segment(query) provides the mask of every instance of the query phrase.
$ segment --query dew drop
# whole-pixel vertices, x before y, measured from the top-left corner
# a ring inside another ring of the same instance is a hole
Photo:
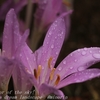
[[[87,48],[84,48],[84,50],[87,50]]]
[[[66,64],[66,61],[63,61],[63,64]]]
[[[79,49],[76,51],[80,52],[80,49]]]
[[[80,80],[76,79],[76,82],[80,82]]]
[[[83,56],[87,54],[86,53],[85,51],[82,51],[82,54]]]
[[[50,35],[53,33],[49,32],[49,36]]]
[[[62,67],[59,67],[58,70],[61,71],[62,69]]]
[[[27,59],[28,60],[29,60],[28,56]]]
[[[92,51],[88,51],[91,53],[92,55]]]
[[[93,73],[88,77],[92,78],[94,75],[94,73]]]
[[[79,66],[78,71],[82,71],[86,68],[83,67],[80,67]]]
[[[73,69],[72,65],[70,68],[71,69]]]
[[[100,54],[93,54],[93,56],[94,58],[99,59],[100,58]]]
[[[77,59],[76,59],[73,61],[77,62]]]
[[[56,56],[57,55],[60,53],[56,52]]]
[[[54,47],[54,45],[51,45],[52,50]]]
[[[20,54],[20,57],[22,57],[22,54]]]

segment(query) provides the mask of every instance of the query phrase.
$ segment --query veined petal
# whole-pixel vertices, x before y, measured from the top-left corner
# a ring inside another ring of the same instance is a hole
[[[47,96],[51,94],[55,94],[57,96],[62,100],[66,99],[65,98],[63,92],[57,89],[46,84],[42,84],[40,87],[39,91],[39,95],[45,98]],[[52,98],[55,99],[57,98]],[[48,97],[48,99],[49,99],[49,98]]]
[[[12,74],[14,85],[14,90],[17,91],[17,90],[22,91],[22,94],[21,95],[26,96],[27,96],[29,95],[24,93],[27,91],[30,91],[31,90],[33,85],[32,85],[34,82],[34,86],[36,86],[36,82],[37,81],[33,80],[33,77],[31,74],[27,73],[27,69],[24,68],[26,67],[22,65],[19,61],[15,60],[14,61],[14,65],[15,67]],[[17,98],[17,100],[19,100],[20,99],[20,94],[16,94]],[[33,83],[31,82],[33,81]]]
[[[14,9],[11,9],[8,13],[6,19],[4,28],[3,37],[3,49],[2,53],[3,51],[3,56],[5,56],[9,58],[11,58],[14,54],[17,47],[21,38],[21,36],[19,32],[19,25],[17,20],[16,15],[14,11]]]
[[[57,19],[51,26],[48,32],[47,33],[47,34],[44,41],[42,51],[41,60],[39,64],[42,65],[42,69],[44,73],[48,71],[48,62],[51,57],[52,59],[51,65],[53,68],[57,59],[61,48],[64,40],[65,34],[65,26],[64,19],[65,18],[61,17]],[[47,75],[41,75],[42,78]]]
[[[77,72],[73,74],[61,81],[57,87],[57,88],[61,88],[70,84],[74,83],[78,83],[83,82],[90,79],[97,77],[99,77],[100,75],[100,69],[89,69],[85,70],[82,71],[78,72]]]
[[[19,45],[20,50],[16,53],[16,57],[19,59],[20,59],[20,60],[26,68],[28,73],[33,74],[34,74],[33,70],[34,72],[34,69],[36,69],[38,65],[37,66],[36,59],[36,58],[34,54],[25,42],[26,41],[21,41],[23,42],[22,46]],[[26,30],[26,32],[27,32],[27,31]]]
[[[12,61],[6,58],[2,57],[0,57],[0,91],[4,91],[5,93],[2,95],[6,95],[7,90],[8,88],[8,84],[11,77],[12,73],[14,67]]]
[[[100,48],[95,47],[91,48],[93,47],[89,48],[87,48],[79,49],[73,52],[66,57],[58,66],[55,72],[55,77],[53,78],[56,78],[56,74],[59,74],[61,78],[61,80],[67,76],[75,72],[81,71],[86,69],[92,65],[100,61]]]

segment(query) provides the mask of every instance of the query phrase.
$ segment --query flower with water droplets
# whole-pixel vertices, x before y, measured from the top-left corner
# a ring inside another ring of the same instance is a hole
[[[33,75],[33,79],[31,80],[36,90],[36,95],[41,96],[44,98],[48,95],[52,93],[59,96],[64,97],[63,93],[59,90],[61,88],[65,86],[73,83],[77,83],[85,81],[91,79],[95,77],[100,76],[100,69],[91,69],[89,68],[89,67],[95,63],[99,62],[100,62],[100,48],[95,47],[91,48],[84,48],[76,50],[70,54],[56,67],[55,68],[55,64],[61,49],[65,36],[65,28],[64,16],[61,16],[53,23],[47,33],[43,43],[43,46],[33,53],[32,52],[26,44],[25,43],[22,49],[21,48],[21,53],[22,55],[20,59],[26,67],[27,69],[27,73]],[[57,37],[56,39],[54,38]],[[91,50],[91,54],[90,52]],[[92,63],[93,61],[94,63]],[[90,69],[86,69],[88,68]],[[64,34],[61,34],[62,33]]]
[[[2,74],[0,77],[0,79],[3,78],[2,81],[3,79],[3,85],[1,80],[0,83],[1,85],[2,83],[2,87],[0,84],[0,89],[1,87],[5,89],[7,86],[12,75],[14,85],[14,89],[15,91],[17,90],[22,91],[22,95],[24,95],[24,93],[26,90],[30,90],[32,86],[29,81],[29,75],[27,75],[25,67],[20,61],[17,56],[17,55],[21,55],[20,50],[23,45],[25,42],[28,36],[28,31],[29,33],[28,29],[23,35],[21,35],[19,30],[19,26],[16,15],[14,11],[14,9],[11,9],[7,14],[5,22],[3,35],[2,52],[0,54],[1,55],[0,62],[0,74]],[[8,60],[11,64],[12,63],[11,67],[9,67],[9,63],[7,66]],[[29,86],[22,85],[25,83],[29,83]],[[20,97],[17,93],[16,96],[17,94],[17,100],[19,100],[19,96]],[[4,62],[5,62],[6,65],[5,66],[1,63]],[[3,73],[4,71],[4,75],[2,78]],[[3,58],[3,62],[2,60]]]

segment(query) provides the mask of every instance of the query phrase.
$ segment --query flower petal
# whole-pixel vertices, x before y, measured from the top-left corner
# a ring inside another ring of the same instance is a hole
[[[75,72],[81,71],[86,69],[92,65],[100,61],[100,48],[95,47],[91,48],[93,47],[89,48],[87,48],[79,49],[73,52],[66,57],[58,66],[55,72],[55,76],[54,79],[56,79],[56,74],[59,74],[61,78],[61,80],[67,76]]]
[[[10,80],[12,72],[14,67],[12,61],[6,58],[2,57],[0,57],[0,91],[4,91],[7,92],[9,80]]]
[[[49,99],[47,96],[51,94],[55,94],[57,96],[61,99],[64,100],[65,97],[64,96],[63,92],[57,89],[46,84],[42,84],[40,87],[39,91],[40,93],[39,92],[40,96],[41,96],[45,98],[46,97]],[[52,98],[55,99],[57,98]]]
[[[13,9],[11,9],[8,13],[6,19],[4,28],[3,39],[3,56],[5,56],[9,58],[13,57],[11,56],[14,55],[15,52],[21,38],[21,36],[19,32],[19,26],[15,13]]]
[[[59,0],[40,0],[38,3],[38,7],[36,12],[35,15],[35,20],[37,21],[37,25],[39,22],[41,26],[39,26],[45,28],[49,26],[47,25],[49,25],[58,17],[58,13],[59,15],[66,11],[66,9],[62,6],[64,6],[62,2],[62,0],[57,1]]]
[[[27,72],[34,75],[34,71],[33,70],[37,68],[38,65],[37,65],[35,56],[31,50],[25,42],[24,45],[19,49],[21,49],[19,54],[18,52],[17,54],[17,58],[20,60],[27,70]]]
[[[57,19],[51,26],[48,32],[47,33],[47,34],[44,41],[42,51],[41,60],[39,64],[40,65],[42,66],[42,72],[45,74],[47,73],[45,72],[48,72],[49,67],[48,66],[48,62],[51,57],[52,59],[52,61],[50,65],[52,66],[50,67],[54,67],[55,63],[57,59],[61,48],[64,40],[65,34],[65,26],[64,19],[65,18],[61,17]],[[44,79],[46,75],[44,75],[42,73],[41,77],[43,78],[44,76]]]
[[[74,83],[78,83],[83,82],[87,80],[89,80],[96,77],[100,76],[100,69],[88,69],[83,71],[77,72],[73,74],[61,81],[57,87],[57,88],[61,88],[67,85]]]
[[[34,81],[34,86],[36,82],[33,80],[33,76],[31,74],[27,73],[27,69],[25,69],[25,66],[24,66],[18,61],[14,59],[14,64],[15,68],[14,68],[12,76],[13,78],[14,86],[14,90],[17,91],[17,90],[22,91],[21,95],[25,96],[29,95],[24,93],[27,91],[30,91],[31,90],[33,85],[32,84],[31,80]],[[17,100],[21,99],[20,98],[20,94],[16,94],[17,98]]]

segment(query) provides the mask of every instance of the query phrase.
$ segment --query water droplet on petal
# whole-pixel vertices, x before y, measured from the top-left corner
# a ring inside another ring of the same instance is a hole
[[[61,71],[62,69],[62,67],[59,67],[58,70]]]
[[[77,62],[77,59],[76,59],[73,61]]]
[[[70,68],[71,69],[73,69],[72,65]]]
[[[54,47],[54,45],[51,45],[52,50]]]
[[[92,51],[88,51],[91,53],[92,53]]]
[[[60,53],[56,52],[56,56],[57,55]]]
[[[80,80],[76,79],[76,82],[80,82]]]
[[[93,54],[93,56],[94,58],[99,59],[100,58],[100,54]]]
[[[78,71],[82,71],[86,68],[83,67],[80,67],[79,66]]]
[[[80,49],[79,49],[76,51],[80,52]]]
[[[82,51],[82,54],[83,56],[87,54],[86,53],[85,51]]]
[[[84,50],[87,50],[87,48],[84,48]]]
[[[94,73],[93,73],[88,77],[92,78],[94,75]]]
[[[66,61],[63,61],[63,64],[66,64]]]
[[[49,32],[49,36],[50,35],[53,33]]]
[[[22,57],[22,54],[20,54],[20,57]]]

